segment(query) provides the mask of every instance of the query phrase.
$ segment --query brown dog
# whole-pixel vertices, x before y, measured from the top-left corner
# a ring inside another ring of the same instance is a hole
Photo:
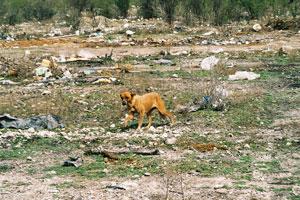
[[[125,127],[127,126],[128,122],[129,121],[133,120],[134,116],[134,112],[139,114],[138,123],[138,130],[141,129],[141,128],[145,114],[147,115],[148,119],[148,124],[147,128],[150,128],[152,121],[152,112],[156,109],[158,110],[159,114],[163,117],[168,117],[171,121],[172,124],[176,123],[175,122],[175,118],[172,113],[166,110],[165,105],[163,101],[160,97],[158,93],[153,92],[145,94],[141,96],[129,91],[119,93],[122,100],[122,104],[127,106],[129,111],[128,115],[125,119]]]

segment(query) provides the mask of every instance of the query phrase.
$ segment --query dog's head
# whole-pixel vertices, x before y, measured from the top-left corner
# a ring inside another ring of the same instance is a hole
[[[128,91],[123,91],[125,92],[121,92],[120,95],[120,96],[122,100],[122,105],[127,105],[131,103],[133,99],[133,98],[135,95],[135,93]]]

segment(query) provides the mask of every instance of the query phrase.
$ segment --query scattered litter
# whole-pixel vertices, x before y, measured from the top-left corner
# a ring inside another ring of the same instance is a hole
[[[228,97],[229,93],[227,90],[220,86],[217,86],[213,91],[212,95],[210,96],[203,96],[202,99],[193,99],[195,100],[191,103],[185,106],[180,106],[177,110],[177,112],[181,113],[192,112],[196,112],[200,110],[206,109],[210,109],[216,111],[221,111],[225,110],[226,107],[225,98]]]
[[[56,36],[60,36],[63,35],[62,31],[59,29],[53,29],[49,32],[51,33],[48,33],[48,36],[52,37]]]
[[[91,83],[94,84],[109,84],[113,83],[117,84],[119,81],[119,80],[113,77],[109,77],[111,78],[100,78],[96,80],[93,82]]]
[[[180,76],[178,74],[174,74],[173,73],[172,78],[178,78]]]
[[[65,161],[64,160],[63,166],[73,166],[77,168],[81,166],[83,163],[83,162],[82,158],[78,157],[69,157],[69,159]]]
[[[63,128],[64,126],[61,122],[60,118],[56,116],[52,115],[48,115],[36,116],[24,119],[14,117],[8,114],[3,114],[5,115],[0,115],[0,129],[2,128],[6,128],[25,129],[33,128],[36,129],[49,129],[49,130],[57,128]]]
[[[215,32],[214,31],[211,31],[207,32],[201,35],[205,36],[209,36],[215,34]]]
[[[89,36],[89,37],[93,37],[102,38],[104,34],[100,32],[94,32],[96,33],[91,33]]]
[[[220,59],[219,59],[214,56],[209,56],[211,57],[208,57],[202,60],[201,64],[201,68],[204,70],[211,70],[218,64]]]
[[[170,60],[164,59],[161,59],[153,61],[157,64],[164,65],[173,65],[173,62]]]
[[[19,83],[9,80],[0,80],[0,85],[16,85]]]
[[[63,75],[62,79],[65,80],[70,80],[74,77],[73,76],[70,72],[71,71],[67,70],[63,73]]]
[[[212,104],[212,97],[210,96],[204,96],[201,101],[195,102],[194,101],[194,105],[191,106],[188,110],[188,112],[195,112],[199,110],[207,108],[208,106]]]
[[[39,67],[35,69],[35,75],[38,76],[45,76],[43,77],[48,78],[52,76],[52,74],[49,68],[45,67]]]
[[[136,33],[130,30],[127,30],[126,33],[127,36],[130,37]]]
[[[229,79],[227,80],[233,80],[231,81],[238,80],[254,80],[260,77],[260,74],[257,74],[253,72],[242,71],[238,71],[233,75],[229,75]]]

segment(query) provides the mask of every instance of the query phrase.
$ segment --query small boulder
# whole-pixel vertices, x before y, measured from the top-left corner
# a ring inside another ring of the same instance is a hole
[[[242,71],[238,71],[233,75],[229,75],[229,79],[227,80],[233,80],[231,81],[238,80],[254,80],[260,77],[260,74],[257,74],[253,72]]]
[[[174,137],[170,137],[172,138],[167,138],[165,142],[165,144],[170,145],[174,145],[176,143],[177,139]]]
[[[220,59],[219,59],[214,56],[209,56],[211,57],[208,57],[202,60],[201,64],[201,68],[204,70],[211,70],[219,63]]]
[[[257,23],[258,24],[254,24],[252,28],[253,28],[254,31],[258,32],[262,30],[262,26],[261,25]]]

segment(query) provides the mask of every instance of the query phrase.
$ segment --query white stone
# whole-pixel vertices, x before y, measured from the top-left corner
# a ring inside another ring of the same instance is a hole
[[[126,35],[131,36],[136,33],[130,30],[127,30],[126,33]]]
[[[219,59],[214,56],[209,56],[211,57],[208,57],[202,60],[201,64],[201,68],[204,70],[211,70],[219,63]]]
[[[174,137],[170,138],[167,138],[165,142],[167,145],[174,145],[176,143],[177,139]]]
[[[253,30],[257,32],[261,31],[262,29],[261,25],[259,24],[254,24],[253,26]]]
[[[238,71],[233,75],[229,75],[229,79],[227,80],[233,80],[231,81],[238,80],[254,80],[260,77],[260,74],[257,74],[253,72],[242,71]]]

